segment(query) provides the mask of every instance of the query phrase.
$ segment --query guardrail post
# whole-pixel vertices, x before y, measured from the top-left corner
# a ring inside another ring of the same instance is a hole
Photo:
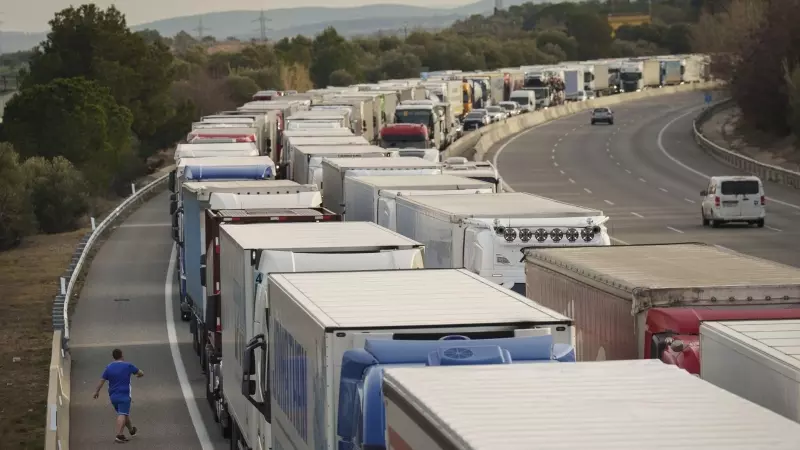
[[[66,293],[66,289],[67,285],[66,284],[66,280],[64,277],[60,277],[60,289],[61,295],[65,295]]]
[[[96,222],[94,217],[91,217],[91,227],[93,231],[96,230]]]
[[[135,196],[136,195],[136,191],[135,184],[133,183],[131,183],[131,196]]]

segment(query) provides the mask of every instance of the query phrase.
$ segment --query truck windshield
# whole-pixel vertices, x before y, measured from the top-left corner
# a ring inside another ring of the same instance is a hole
[[[638,72],[623,72],[620,74],[620,78],[624,81],[637,81],[642,78],[642,74]]]
[[[543,87],[545,85],[544,84],[541,78],[537,76],[538,77],[529,77],[525,79],[524,83],[524,87],[529,88],[539,87]]]
[[[754,180],[744,180],[740,181],[725,181],[721,183],[721,195],[754,195],[759,193],[760,191],[758,182]]]
[[[432,112],[429,110],[404,110],[395,112],[395,123],[408,123],[421,124],[430,126],[432,123]]]

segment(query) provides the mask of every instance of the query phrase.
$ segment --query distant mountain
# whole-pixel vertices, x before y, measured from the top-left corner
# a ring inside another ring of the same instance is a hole
[[[267,19],[268,37],[274,39],[300,34],[312,36],[322,31],[326,26],[334,26],[342,35],[349,36],[371,34],[381,31],[397,34],[406,29],[411,32],[414,28],[437,29],[444,28],[469,15],[489,13],[493,10],[494,0],[480,0],[471,4],[454,8],[429,8],[398,4],[377,5],[343,8],[331,8],[317,7],[276,9],[263,11]],[[171,37],[182,31],[195,35],[201,18],[206,34],[221,40],[230,37],[248,39],[260,36],[259,11],[227,11],[202,15],[176,17],[132,26],[135,31],[150,29],[158,31],[161,35]],[[45,33],[1,32],[0,37],[0,53],[28,50],[47,38]],[[505,7],[521,4],[532,0],[502,0]]]

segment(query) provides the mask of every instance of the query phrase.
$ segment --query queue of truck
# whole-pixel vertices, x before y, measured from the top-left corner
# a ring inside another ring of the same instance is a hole
[[[670,417],[705,411],[725,411],[716,421],[682,438],[686,446],[700,441],[712,448],[758,442],[780,449],[800,441],[797,407],[780,401],[778,393],[792,384],[753,387],[750,379],[771,370],[780,356],[763,357],[756,345],[775,345],[760,330],[780,321],[775,331],[787,334],[800,319],[793,306],[800,298],[800,271],[698,244],[651,246],[611,246],[607,225],[610,219],[601,211],[526,193],[503,192],[500,175],[491,163],[452,158],[445,161],[372,145],[383,136],[374,126],[403,114],[402,98],[437,117],[450,109],[447,99],[427,100],[431,84],[450,96],[455,91],[428,79],[385,83],[261,97],[237,109],[201,119],[196,133],[176,150],[176,170],[170,175],[170,211],[177,254],[181,317],[188,322],[199,370],[205,375],[207,401],[221,432],[235,449],[283,449],[498,448],[524,448],[534,440],[546,446],[589,414],[597,426],[583,434],[570,433],[568,448],[635,447],[658,430],[607,434],[602,427],[620,428],[621,415],[657,415],[652,404],[675,399],[674,388],[680,389],[680,407],[666,412]],[[699,353],[706,338],[732,348],[734,333],[747,333],[762,366],[737,374],[719,351]],[[720,328],[730,319],[760,319],[759,327]],[[653,382],[673,386],[653,403]],[[626,414],[601,411],[624,398]],[[386,98],[402,99],[388,116],[373,113],[388,111]],[[460,413],[485,409],[472,424]],[[701,357],[716,371],[716,376],[699,370]],[[730,425],[731,434],[720,434],[714,423]],[[740,289],[722,276],[736,273]],[[723,419],[748,417],[753,426]],[[488,76],[478,85],[491,87],[496,77]],[[428,130],[426,121],[405,127]],[[240,116],[253,119],[244,128]],[[585,397],[590,390],[604,395]]]

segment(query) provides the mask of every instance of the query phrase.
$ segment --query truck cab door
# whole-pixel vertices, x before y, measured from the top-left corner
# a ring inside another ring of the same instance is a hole
[[[483,250],[478,240],[478,230],[470,227],[467,227],[464,232],[463,255],[463,262],[464,268],[474,273],[481,275],[481,271],[483,259]]]

